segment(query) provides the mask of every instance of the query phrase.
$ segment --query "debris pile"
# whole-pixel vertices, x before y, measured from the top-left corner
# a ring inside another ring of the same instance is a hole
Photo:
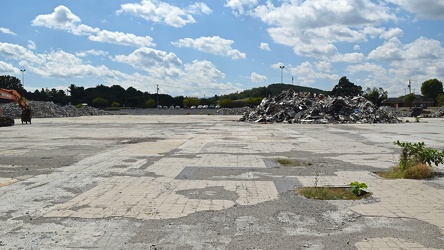
[[[30,107],[32,111],[32,118],[49,118],[68,117],[89,116],[93,116],[104,115],[108,113],[89,106],[78,108],[72,105],[62,106],[57,105],[52,102],[35,101],[31,101],[27,103]],[[1,104],[3,112],[3,117],[9,117],[17,119],[20,118],[22,111],[18,104],[12,102],[10,103]]]
[[[305,92],[295,92],[289,89],[274,97],[263,99],[260,105],[251,111],[245,113],[239,121],[269,122],[304,123],[314,123],[318,124],[333,123],[399,123],[400,121],[394,109],[387,107],[378,107],[368,100],[361,96],[351,97],[335,97]]]
[[[439,108],[437,112],[435,112],[433,116],[436,117],[443,117],[444,115],[444,106],[443,106]]]
[[[251,112],[252,110],[252,108],[248,107],[242,107],[240,108],[222,108],[217,110],[216,113],[216,114],[221,115],[242,115],[246,113],[247,112]]]

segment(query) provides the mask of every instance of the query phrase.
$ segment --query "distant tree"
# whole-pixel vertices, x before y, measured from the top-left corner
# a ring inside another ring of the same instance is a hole
[[[183,104],[186,107],[196,106],[199,105],[199,99],[196,97],[186,97],[185,99],[184,97]]]
[[[111,107],[120,107],[120,103],[117,102],[113,102],[111,105]]]
[[[443,93],[443,83],[437,79],[435,78],[436,79],[431,79],[426,81],[422,83],[421,90],[421,92],[423,96],[433,98],[433,100],[437,100],[435,99],[439,96],[438,95]]]
[[[73,84],[72,83],[69,87],[70,97],[71,95],[70,100],[73,105],[75,105],[81,103],[86,103],[87,101],[86,96],[86,92],[84,88],[85,87],[79,87]]]
[[[223,99],[219,100],[219,104],[221,107],[222,108],[232,108],[234,105],[232,100],[228,98]]]
[[[3,75],[1,76],[0,77],[0,88],[9,89],[13,89],[22,94],[24,90],[23,86],[20,80],[14,76],[7,75]]]
[[[246,100],[246,104],[250,105],[254,105],[255,106],[260,104],[264,98],[260,97],[253,97],[255,98],[250,98]]]
[[[100,97],[96,97],[92,102],[93,106],[95,107],[102,108],[107,107],[109,102],[108,101],[107,99]]]
[[[148,108],[154,108],[156,104],[155,100],[154,99],[150,99],[145,102],[147,103],[145,103]]]
[[[388,97],[388,92],[383,90],[383,88],[377,88],[375,87],[371,89],[369,88],[368,88],[364,91],[363,96],[368,100],[374,103],[375,105],[380,106],[381,106],[383,100],[386,100]]]
[[[47,92],[48,99],[54,102],[55,103],[61,104],[63,105],[67,104],[68,100],[68,99],[64,91],[62,90],[58,90],[54,88],[50,90],[46,90]]]
[[[176,106],[183,106],[184,97],[182,96],[177,96],[173,98],[173,105]]]
[[[404,98],[404,102],[409,106],[411,107],[413,102],[414,102],[416,98],[415,94],[411,93],[412,94],[407,94]]]
[[[346,76],[344,76],[339,80],[338,84],[334,86],[333,90],[331,91],[332,95],[337,96],[356,96],[362,94],[362,87],[360,86],[358,86],[348,80]]]
[[[439,94],[435,100],[437,105],[439,106],[443,106],[444,104],[444,94]]]

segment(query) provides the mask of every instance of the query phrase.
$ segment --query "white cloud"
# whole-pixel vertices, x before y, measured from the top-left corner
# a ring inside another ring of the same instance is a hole
[[[261,83],[267,81],[268,79],[267,77],[259,74],[255,72],[252,72],[250,76],[251,81],[255,83]]]
[[[12,65],[8,63],[1,61],[0,62],[0,74],[10,74],[12,72],[18,72],[18,69],[17,69]]]
[[[16,33],[12,32],[10,29],[2,27],[0,27],[0,32],[2,32],[2,33],[16,36]]]
[[[54,9],[54,12],[50,14],[42,15],[37,16],[32,22],[32,26],[43,26],[49,28],[59,29],[64,30],[69,30],[75,27],[75,24],[81,21],[81,19],[72,13],[66,6],[60,5]]]
[[[52,51],[46,54],[37,54],[21,46],[7,43],[0,43],[0,56],[9,59],[19,61],[21,66],[26,67],[27,72],[28,71],[44,77],[73,77],[96,76],[113,77],[113,71],[102,65],[96,66],[91,65],[84,62],[78,57],[69,53],[60,50],[58,51]]]
[[[82,20],[75,15],[65,6],[62,5],[55,8],[53,13],[44,15],[37,16],[32,22],[32,26],[41,26],[54,29],[58,29],[67,31],[75,35],[80,35],[87,36],[92,41],[139,47],[150,46],[155,46],[151,37],[147,36],[143,37],[121,32],[116,32],[105,30],[100,30],[99,28],[95,28],[82,24],[77,24]]]
[[[328,62],[319,62],[315,65],[314,65],[307,61],[305,61],[298,66],[290,69],[292,75],[296,77],[297,81],[296,85],[297,84],[305,86],[309,86],[315,82],[319,79],[334,81],[338,81],[339,77],[338,75],[329,73],[330,69]]]
[[[133,34],[124,33],[120,32],[113,32],[105,30],[103,30],[98,32],[94,35],[89,36],[89,39],[93,41],[100,42],[104,42],[117,44],[124,45],[142,47],[148,46],[152,46],[156,45],[152,42],[152,38],[148,36],[144,37],[137,36]]]
[[[396,4],[412,13],[414,13],[421,18],[425,19],[429,19],[444,20],[444,2],[439,0],[423,0],[419,1],[409,0],[411,1],[405,0],[386,0],[395,4]]]
[[[28,40],[28,47],[27,45],[28,49],[33,50],[35,50],[37,47],[34,41],[30,40]]]
[[[219,79],[225,78],[225,74],[218,70],[215,65],[210,62],[205,60],[203,61],[194,60],[191,64],[186,64],[184,65],[184,69],[186,73],[186,77],[185,78],[189,81],[187,82],[197,83],[214,82]]]
[[[181,39],[177,41],[172,43],[174,45],[179,48],[184,47],[193,48],[198,50],[204,52],[212,54],[230,57],[234,60],[241,59],[246,59],[246,54],[241,52],[238,50],[232,48],[231,46],[234,42],[234,41],[221,38],[218,36],[214,36],[212,37],[202,37],[195,39],[187,38]]]
[[[444,63],[442,59],[444,56],[444,49],[439,41],[432,39],[421,37],[408,44],[404,44],[397,38],[393,38],[389,40],[369,53],[368,58],[374,62],[352,65],[347,67],[347,71],[357,75],[364,72],[366,76],[363,80],[367,86],[373,86],[376,81],[392,95],[400,95],[404,94],[405,83],[409,78],[415,83],[414,86],[419,91],[421,83],[432,78],[444,78]]]
[[[76,56],[81,57],[86,57],[88,55],[101,56],[105,56],[109,55],[109,53],[105,51],[92,49],[91,50],[79,52],[76,52]]]
[[[119,55],[115,56],[113,60],[123,63],[129,64],[135,68],[142,69],[149,73],[151,75],[159,78],[170,77],[176,77],[182,74],[180,67],[182,64],[181,60],[173,53],[168,53],[164,51],[157,50],[150,48],[143,47],[136,50],[132,53],[128,55]]]
[[[237,13],[242,14],[245,12],[244,7],[251,8],[257,5],[257,0],[227,0],[225,6],[231,8],[234,13],[237,14]]]
[[[331,59],[332,62],[339,62],[354,63],[361,62],[365,60],[365,58],[364,54],[355,52],[355,53],[338,54],[334,55]]]
[[[166,24],[177,28],[182,27],[188,24],[196,22],[192,15],[193,14],[209,14],[213,11],[204,3],[195,3],[184,9],[172,5],[168,3],[156,0],[142,0],[141,3],[130,3],[121,5],[121,8],[116,12],[118,15],[123,13],[128,14],[135,16],[140,17],[148,21],[156,23],[164,22]]]
[[[298,55],[325,59],[334,56],[339,52],[334,44],[343,42],[350,43],[363,42],[367,40],[369,36],[375,36],[374,31],[379,35],[384,32],[384,28],[373,28],[373,27],[389,21],[398,19],[384,3],[376,3],[370,0],[341,0],[323,1],[308,0],[304,1],[286,1],[282,2],[281,6],[275,6],[269,1],[264,5],[257,6],[252,15],[270,26],[268,31],[274,42],[288,46],[293,47],[294,52]]]
[[[268,43],[261,42],[259,47],[261,50],[270,51],[271,51],[271,50]]]
[[[392,61],[401,60],[402,58],[402,53],[400,48],[401,46],[401,41],[397,38],[393,38],[383,43],[384,44],[376,48],[376,49],[369,53],[368,58],[371,59],[379,61]]]
[[[362,50],[361,49],[360,45],[354,45],[353,49],[356,51]]]

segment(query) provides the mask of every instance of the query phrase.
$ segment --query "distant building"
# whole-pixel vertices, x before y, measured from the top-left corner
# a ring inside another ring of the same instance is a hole
[[[382,105],[386,106],[397,107],[406,107],[410,106],[408,104],[404,102],[404,96],[400,96],[402,97],[394,98],[389,98],[383,101],[382,100]],[[417,107],[421,105],[422,104],[424,104],[429,107],[434,105],[434,101],[432,98],[426,97],[419,95],[415,95],[416,97],[412,104],[413,107]]]

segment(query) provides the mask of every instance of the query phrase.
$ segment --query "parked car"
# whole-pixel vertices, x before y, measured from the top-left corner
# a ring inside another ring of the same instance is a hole
[[[427,109],[427,105],[426,104],[422,104],[419,106],[423,109]]]

